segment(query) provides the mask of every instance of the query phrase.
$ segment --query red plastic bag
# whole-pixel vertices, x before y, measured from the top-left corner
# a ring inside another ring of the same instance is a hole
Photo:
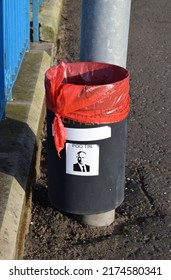
[[[66,134],[61,117],[73,120],[77,122],[99,124],[119,122],[126,118],[130,109],[129,84],[129,74],[127,70],[121,67],[115,65],[96,62],[86,62],[66,63],[62,62],[62,63],[49,69],[45,74],[46,105],[49,110],[53,111],[55,115],[53,124],[55,145],[60,157],[60,152],[64,147],[66,140]]]

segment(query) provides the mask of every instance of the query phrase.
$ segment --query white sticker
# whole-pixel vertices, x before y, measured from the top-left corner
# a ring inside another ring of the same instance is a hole
[[[70,128],[66,127],[66,134],[67,140],[72,141],[92,141],[106,139],[111,137],[111,127],[109,126],[100,126],[102,127],[88,128]]]
[[[94,141],[99,140],[106,139],[111,137],[111,127],[109,126],[100,126],[102,127],[90,128],[71,128],[65,127],[66,135],[67,140],[72,141]],[[54,136],[54,132],[53,125],[52,123],[52,136]]]
[[[66,143],[66,173],[69,174],[80,176],[95,176],[99,175],[99,145],[93,144],[76,144]]]

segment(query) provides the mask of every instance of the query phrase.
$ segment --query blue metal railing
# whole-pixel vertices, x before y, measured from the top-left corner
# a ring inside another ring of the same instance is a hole
[[[17,77],[25,52],[25,51],[29,49],[30,35],[30,22],[29,18],[30,14],[30,5],[29,0],[17,0],[13,1],[9,0],[0,0],[0,47],[0,61],[1,59],[0,72],[1,82],[3,82],[0,88],[0,118],[1,120],[4,116],[6,102],[12,98],[12,88]]]
[[[5,78],[4,67],[5,67],[4,60],[4,22],[3,15],[4,13],[3,4],[1,0],[0,5],[0,80],[1,78],[0,85],[0,118],[1,120],[4,116],[5,107],[6,103],[5,90]]]
[[[17,77],[22,61],[26,51],[29,50],[30,40],[30,2],[32,3],[33,9],[33,27],[34,41],[39,41],[39,23],[38,19],[39,7],[43,2],[45,0],[0,0],[0,120],[5,117],[5,108],[7,101],[12,100],[12,89]]]

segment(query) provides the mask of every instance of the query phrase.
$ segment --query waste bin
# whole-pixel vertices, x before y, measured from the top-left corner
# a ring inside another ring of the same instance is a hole
[[[129,112],[129,74],[127,70],[121,67],[111,64],[92,62],[79,62],[75,63],[62,63],[49,69],[45,75],[46,100],[47,108],[47,142],[48,164],[48,192],[51,203],[59,210],[73,214],[84,215],[103,213],[114,209],[121,204],[124,198],[125,166],[127,126],[127,116]]]

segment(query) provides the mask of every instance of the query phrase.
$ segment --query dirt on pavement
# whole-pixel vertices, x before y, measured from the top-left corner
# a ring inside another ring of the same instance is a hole
[[[169,64],[170,50],[167,41],[171,39],[166,26],[161,30],[156,25],[162,21],[164,17],[166,22],[169,15],[166,10],[171,11],[171,4],[166,0],[162,1],[160,9],[152,9],[155,1],[144,1],[143,11],[140,9],[142,1],[138,0],[133,0],[132,4],[128,58],[128,68],[131,74],[131,110],[128,120],[128,133],[127,156],[125,186],[125,200],[116,210],[115,222],[107,227],[96,228],[79,224],[71,215],[60,212],[53,207],[48,199],[47,156],[46,122],[42,136],[41,176],[32,189],[33,200],[32,205],[32,215],[28,233],[25,243],[25,250],[23,259],[51,259],[60,260],[81,259],[98,260],[102,259],[111,260],[138,260],[171,259],[171,168],[170,163],[171,156],[168,138],[170,111],[167,102],[170,93],[163,93]],[[54,61],[56,65],[62,58],[70,62],[79,61],[80,11],[81,0],[72,1],[66,0],[64,6],[57,44],[57,53]],[[165,61],[165,70],[156,68],[161,60]],[[157,87],[156,75],[163,75],[162,82]],[[152,82],[149,77],[152,73],[155,77]],[[167,13],[163,17],[162,10]],[[161,34],[166,29],[165,36]],[[163,107],[163,113],[159,114]],[[165,55],[162,54],[163,47]],[[155,42],[159,40],[160,44]]]

